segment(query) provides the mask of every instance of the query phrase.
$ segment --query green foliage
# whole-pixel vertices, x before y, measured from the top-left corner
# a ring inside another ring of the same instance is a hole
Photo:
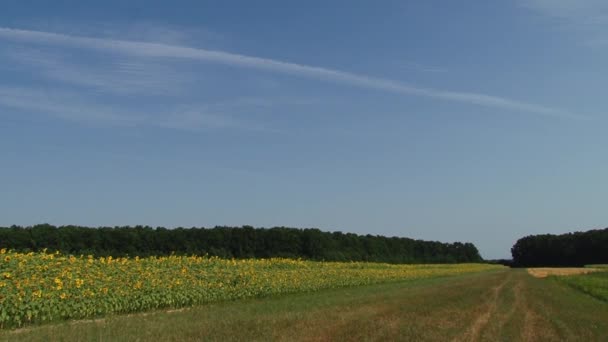
[[[449,263],[478,262],[482,260],[476,247],[470,243],[445,243],[404,238],[367,235],[337,232],[323,232],[317,229],[300,229],[281,227],[267,229],[248,226],[237,228],[233,227],[197,228],[178,228],[174,229],[143,227],[111,227],[92,228],[73,226],[56,227],[48,224],[29,227],[20,227],[0,228],[0,247],[25,252],[42,250],[59,251],[65,254],[92,254],[96,256],[161,256],[173,253],[180,255],[208,255],[226,258],[267,258],[274,257],[301,258],[311,260],[342,261],[366,261],[396,263]]]
[[[545,266],[576,266],[581,267],[588,264],[603,264],[608,263],[608,228],[604,229],[555,235],[549,234],[527,236],[518,240],[511,250],[514,264],[517,266],[534,267]]]

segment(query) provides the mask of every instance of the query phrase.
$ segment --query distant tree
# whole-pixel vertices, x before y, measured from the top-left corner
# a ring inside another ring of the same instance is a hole
[[[526,236],[518,240],[511,249],[514,265],[523,267],[534,266],[582,266],[588,264],[597,264],[608,263],[608,228],[604,229],[570,233],[558,235],[547,234]]]
[[[0,227],[0,248],[8,248],[21,251],[57,250],[67,254],[91,254],[99,256],[141,256],[178,254],[211,255],[229,258],[259,258],[280,257],[303,258],[313,260],[342,261],[370,261],[394,263],[431,263],[476,262],[481,261],[478,251],[472,243],[445,243],[404,238],[336,232],[323,232],[318,229],[302,229],[283,227],[266,228],[243,227],[187,228],[168,229],[161,227],[153,228],[145,226],[125,227],[106,227],[94,228],[75,226],[65,226],[57,227],[47,224],[28,227],[13,226],[6,228]]]

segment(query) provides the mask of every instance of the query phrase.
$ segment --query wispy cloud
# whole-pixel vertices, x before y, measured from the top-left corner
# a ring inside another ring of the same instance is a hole
[[[123,125],[133,125],[142,120],[143,118],[132,112],[128,113],[123,113],[111,107],[106,106],[102,104],[92,102],[75,93],[62,91],[56,91],[45,89],[37,89],[21,87],[0,87],[0,105],[26,111],[43,112],[49,115],[60,118],[75,121],[99,121],[112,124]]]
[[[430,66],[420,63],[406,60],[404,61],[395,62],[396,67],[407,70],[418,71],[432,73],[443,73],[447,72],[447,69],[433,66]]]
[[[155,110],[143,110],[132,107],[125,107],[109,106],[76,92],[51,90],[42,88],[10,87],[0,87],[0,105],[28,112],[41,112],[54,117],[77,122],[97,122],[117,126],[150,126],[192,131],[196,131],[204,129],[234,129],[254,131],[275,132],[280,132],[261,123],[251,122],[226,114],[221,109],[224,104],[214,105],[202,104],[180,105],[173,108],[159,108]]]
[[[156,123],[157,126],[184,130],[199,130],[201,127],[214,129],[235,128],[244,130],[270,132],[279,133],[280,131],[259,123],[246,121],[238,119],[226,114],[216,114],[207,106],[193,106],[181,108],[175,110],[168,115],[164,116],[161,120]]]
[[[87,88],[91,88],[115,94],[132,94],[171,95],[183,92],[195,79],[187,73],[177,69],[166,63],[155,63],[139,59],[120,59],[108,57],[101,61],[84,63],[72,60],[68,56],[43,52],[35,49],[13,49],[2,54],[12,62],[26,65],[31,70],[35,71],[37,75],[53,80]]]
[[[535,10],[547,15],[557,18],[569,20],[575,22],[579,25],[602,25],[608,23],[608,3],[604,0],[520,0],[522,5],[530,9]]]
[[[557,24],[572,30],[579,31],[586,35],[585,43],[595,45],[608,41],[608,1],[604,0],[520,0],[520,4],[526,8],[548,17],[554,18]]]
[[[124,40],[95,38],[36,31],[5,28],[0,28],[0,38],[16,41],[56,46],[57,45],[74,48],[96,50],[134,56],[160,58],[172,58],[221,64],[303,77],[399,94],[419,96],[449,101],[496,108],[512,110],[550,116],[576,118],[581,116],[559,109],[497,96],[476,93],[448,91],[419,87],[388,79],[374,77],[332,69],[226,52],[176,45]]]

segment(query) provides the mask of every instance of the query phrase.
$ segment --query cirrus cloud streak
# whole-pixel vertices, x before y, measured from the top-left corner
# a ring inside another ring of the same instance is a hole
[[[22,42],[103,51],[142,57],[182,59],[240,67],[296,76],[369,89],[406,95],[417,96],[481,106],[510,110],[548,116],[572,118],[582,118],[584,117],[560,109],[498,96],[469,92],[447,91],[410,85],[403,82],[321,67],[306,65],[271,59],[193,47],[156,43],[123,40],[76,36],[49,32],[4,28],[0,28],[0,39]]]

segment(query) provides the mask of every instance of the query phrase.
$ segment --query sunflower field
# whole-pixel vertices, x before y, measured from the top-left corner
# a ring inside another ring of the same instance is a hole
[[[176,308],[213,302],[333,288],[452,275],[489,270],[503,267],[483,264],[402,265],[358,262],[343,263],[337,262],[318,262],[279,258],[265,259],[225,259],[203,256],[182,256],[121,258],[65,255],[43,252],[19,253],[1,249],[0,254],[0,328],[10,328],[59,320],[91,318],[111,314],[130,313],[165,308]]]

